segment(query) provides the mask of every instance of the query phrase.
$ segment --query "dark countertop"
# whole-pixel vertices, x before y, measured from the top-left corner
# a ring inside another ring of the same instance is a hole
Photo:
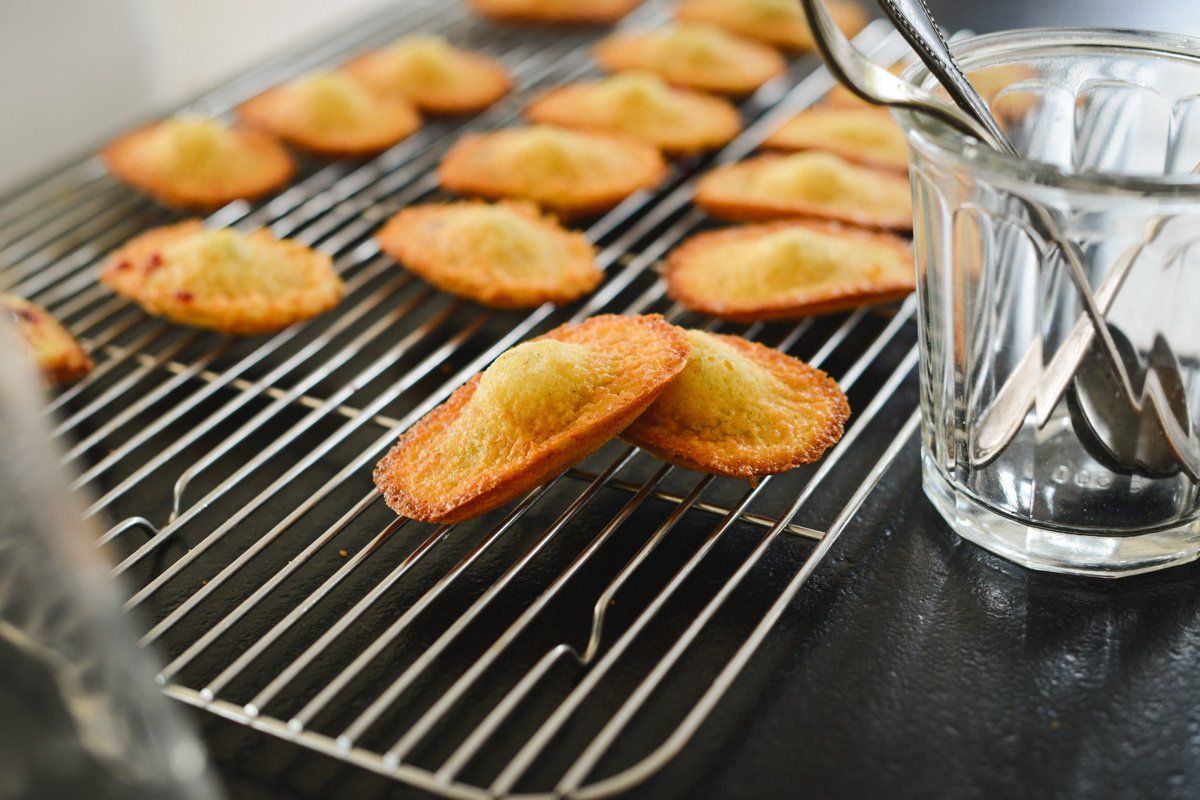
[[[1114,582],[1035,574],[1007,564],[950,534],[916,487],[919,473],[917,455],[912,451],[894,465],[885,488],[874,495],[709,721],[682,755],[630,796],[664,798],[830,797],[953,798],[1178,798],[1200,796],[1200,628],[1200,565]],[[233,797],[409,798],[428,795],[204,715],[203,725]]]
[[[1200,796],[1200,579],[1200,566],[1113,582],[1068,579],[1014,568],[950,534],[921,493],[915,445],[895,466],[709,721],[681,756],[631,796],[662,798],[888,797],[1159,798]],[[205,714],[194,713],[232,798],[426,798],[424,793]],[[1200,4],[1178,0],[1003,0],[929,0],[938,18],[947,28],[983,31],[1037,25],[1104,25],[1200,34]]]
[[[895,490],[879,493],[826,561],[739,687],[744,703],[759,692],[755,712],[730,739],[745,745],[708,752],[714,762],[703,793],[715,797],[786,797],[803,791],[809,797],[976,798],[1196,797],[1200,792],[1200,706],[1194,700],[1200,687],[1200,591],[1196,566],[1123,581],[1079,580],[1027,572],[991,556],[949,532],[924,497],[912,492],[920,470],[914,452],[897,464],[889,477]],[[704,756],[695,751],[675,766],[683,772]]]

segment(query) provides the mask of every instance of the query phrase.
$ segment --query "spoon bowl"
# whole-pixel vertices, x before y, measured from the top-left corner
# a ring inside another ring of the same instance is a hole
[[[1116,376],[1106,356],[1094,340],[1079,365],[1067,397],[1068,411],[1077,437],[1091,456],[1108,469],[1114,472],[1160,478],[1170,477],[1182,469],[1182,459],[1171,447],[1155,406],[1144,402],[1140,411],[1132,413],[1122,397]],[[1176,424],[1190,434],[1187,398],[1177,357],[1164,337],[1156,335],[1152,348],[1144,358],[1120,328],[1109,322],[1108,329],[1127,372],[1134,377],[1138,391],[1144,396],[1146,385],[1153,375],[1161,386]]]

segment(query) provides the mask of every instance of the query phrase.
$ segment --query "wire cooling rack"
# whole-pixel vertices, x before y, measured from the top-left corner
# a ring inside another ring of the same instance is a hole
[[[661,257],[686,236],[712,224],[689,204],[695,175],[710,164],[743,158],[784,119],[820,98],[833,84],[814,59],[801,60],[741,104],[748,128],[717,156],[677,161],[663,189],[637,194],[585,229],[608,276],[597,293],[569,307],[517,312],[488,311],[433,290],[383,258],[370,237],[385,218],[406,205],[440,198],[431,170],[460,133],[512,125],[535,92],[594,73],[588,48],[599,34],[500,27],[472,18],[454,4],[422,0],[390,9],[299,51],[276,58],[189,104],[187,111],[218,116],[269,85],[417,30],[434,31],[506,61],[518,81],[512,97],[466,122],[431,121],[416,135],[368,162],[306,163],[295,185],[259,205],[236,201],[207,220],[248,230],[264,226],[332,254],[348,293],[337,311],[270,336],[238,340],[154,320],[97,284],[96,267],[106,253],[129,237],[176,217],[115,182],[95,157],[73,164],[0,204],[0,284],[51,308],[75,332],[96,360],[95,372],[50,403],[76,488],[90,493],[89,514],[109,526],[101,541],[118,557],[113,572],[132,588],[126,606],[147,623],[143,642],[163,654],[163,689],[186,703],[447,797],[475,798],[527,794],[603,797],[632,787],[661,768],[703,724],[899,451],[910,444],[917,426],[914,303],[784,324],[728,325],[691,315],[666,299],[658,273]],[[371,466],[398,434],[511,344],[598,312],[659,312],[682,324],[744,335],[803,358],[837,377],[855,410],[843,440],[819,463],[751,485],[674,468],[617,441],[511,506],[459,525],[428,525],[394,517],[371,486]],[[902,43],[877,23],[858,36],[858,46],[885,63],[901,55]],[[667,20],[665,8],[651,1],[621,22],[621,29],[646,29]]]

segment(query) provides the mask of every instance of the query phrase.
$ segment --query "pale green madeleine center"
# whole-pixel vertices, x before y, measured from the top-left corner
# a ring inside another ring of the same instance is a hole
[[[780,382],[772,373],[723,340],[705,332],[688,329],[687,334],[692,348],[686,367],[654,404],[655,418],[694,432],[709,440],[753,435],[757,428],[752,412],[763,396],[772,396],[781,389]]]
[[[735,241],[715,246],[697,256],[694,272],[705,285],[707,293],[735,302],[753,303],[768,302],[793,293],[831,284],[841,284],[866,279],[900,259],[893,249],[875,242],[858,240],[849,241],[817,231],[797,227],[770,233],[753,242]]]
[[[441,37],[416,35],[400,39],[388,48],[400,75],[426,82],[445,82],[453,77],[456,64],[456,50]]]
[[[500,356],[481,376],[473,395],[437,443],[438,460],[446,475],[441,481],[449,488],[522,454],[530,446],[571,427],[605,378],[605,374],[590,352],[582,346],[555,340],[539,340],[520,344]]]
[[[683,62],[697,68],[739,68],[740,63],[731,51],[732,40],[718,29],[702,25],[682,25],[663,36],[657,56],[657,62],[662,66],[672,66],[677,62]]]
[[[172,284],[202,287],[205,292],[233,297],[254,294],[272,297],[294,288],[301,283],[297,272],[287,258],[276,252],[274,248],[251,241],[231,228],[203,232],[166,245],[162,250],[163,266],[147,275],[150,282],[164,281]]]
[[[480,207],[458,211],[448,216],[437,232],[438,249],[449,256],[455,265],[475,265],[484,262],[499,271],[529,276],[555,274],[567,256],[559,242],[546,234],[538,225],[522,216],[506,209],[493,207]]]
[[[291,87],[302,114],[314,126],[324,129],[336,129],[352,127],[370,115],[371,101],[367,91],[347,75],[336,73],[317,73],[298,79]]]
[[[644,128],[662,124],[673,124],[679,122],[682,116],[674,93],[663,80],[649,73],[625,73],[608,78],[599,85],[596,93],[601,105],[612,119],[630,128]]]
[[[221,122],[197,116],[186,115],[167,120],[159,127],[155,137],[155,157],[161,168],[178,179],[205,182],[240,173],[247,159],[247,155],[234,132]]]

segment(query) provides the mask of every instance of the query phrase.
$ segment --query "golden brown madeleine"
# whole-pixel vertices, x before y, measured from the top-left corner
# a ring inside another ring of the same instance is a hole
[[[733,227],[698,234],[685,241],[668,256],[666,274],[669,295],[690,310],[729,320],[744,322],[802,317],[900,299],[915,289],[915,270],[908,242],[893,234],[872,232],[817,221],[790,221],[758,225]]]
[[[12,294],[0,293],[0,310],[10,315],[18,333],[26,344],[27,349],[47,384],[52,386],[77,380],[88,374],[93,369],[93,361],[69,332],[41,306]]]
[[[307,75],[273,88],[242,104],[237,111],[248,123],[277,135],[298,148],[329,158],[367,156],[389,148],[409,136],[420,127],[421,119],[414,106],[407,100],[377,95],[344,70]]]
[[[578,324],[563,325],[540,338],[513,347],[410,428],[375,468],[375,481],[390,507],[401,515],[428,522],[457,522],[496,508],[543,483],[600,447],[636,419],[684,367],[689,349],[685,333],[657,316],[603,315]]]
[[[676,17],[681,20],[716,24],[740,35],[792,50],[811,50],[815,45],[805,16],[797,0],[684,0],[676,7]],[[840,29],[848,36],[856,35],[867,23],[867,14],[857,3],[844,0],[825,0],[825,6]]]
[[[497,20],[551,24],[610,24],[619,20],[639,5],[643,0],[469,0],[471,8],[477,13]]]
[[[621,437],[672,464],[724,476],[752,478],[782,472],[819,459],[827,449],[840,439],[850,411],[847,400],[835,381],[825,373],[779,351],[738,337],[691,330],[686,332],[692,348],[686,367],[640,418],[627,428]]]
[[[527,108],[526,115],[531,121],[581,129],[624,134],[654,145],[671,155],[681,155],[719,148],[735,137],[741,128],[741,118],[736,108],[726,100],[691,90],[673,88],[652,72],[624,72],[601,80],[570,84],[545,93]]]
[[[208,230],[197,219],[152,229],[136,237],[111,254],[101,270],[100,279],[109,289],[139,304],[146,312],[182,323],[238,335],[250,335],[274,331],[334,308],[342,297],[342,283],[327,256],[292,240],[277,240],[265,229],[246,235],[230,229]]]
[[[912,231],[912,202],[908,178],[894,173],[859,167],[829,153],[807,152],[789,155],[766,155],[711,170],[698,180],[695,202],[715,217],[738,221],[802,217],[836,220],[866,227],[907,231]]]
[[[469,201],[457,203],[406,207],[391,218],[376,236],[381,248],[413,272],[444,291],[498,308],[534,307],[546,302],[567,303],[593,290],[604,276],[596,264],[594,248],[582,233],[563,228],[553,217],[542,215],[534,204],[520,201],[503,201],[497,204]]]
[[[637,190],[656,187],[666,174],[666,164],[657,148],[625,137],[536,125],[509,129],[483,134],[468,134],[459,139],[444,158],[438,169],[438,177],[444,187],[460,194],[496,199],[509,198],[526,199],[566,216],[580,216],[606,211]]]
[[[908,152],[905,137],[887,111],[870,108],[811,108],[801,112],[775,131],[763,144],[769,148],[791,151],[817,150],[832,153],[848,161],[875,168],[906,172],[908,168]]]
[[[434,114],[462,114],[481,110],[493,104],[510,91],[511,81],[508,71],[501,63],[485,56],[455,47],[436,36],[410,35],[398,40],[386,48],[364,54],[346,65],[345,69],[361,81],[370,89],[382,95],[412,102],[424,111]]]
[[[220,121],[193,116],[181,116],[148,125],[121,137],[107,146],[102,154],[111,171],[122,181],[173,207],[202,210],[214,209],[235,200],[257,198],[280,188],[290,180],[294,170],[293,162],[284,147],[270,135],[261,132],[229,127]]]
[[[715,26],[700,24],[682,24],[662,28],[646,33],[620,34],[604,39],[596,46],[594,55],[598,63],[607,71],[638,70],[650,71],[677,86],[735,96],[747,95],[786,69],[786,61],[776,50],[760,43],[730,34]]]

